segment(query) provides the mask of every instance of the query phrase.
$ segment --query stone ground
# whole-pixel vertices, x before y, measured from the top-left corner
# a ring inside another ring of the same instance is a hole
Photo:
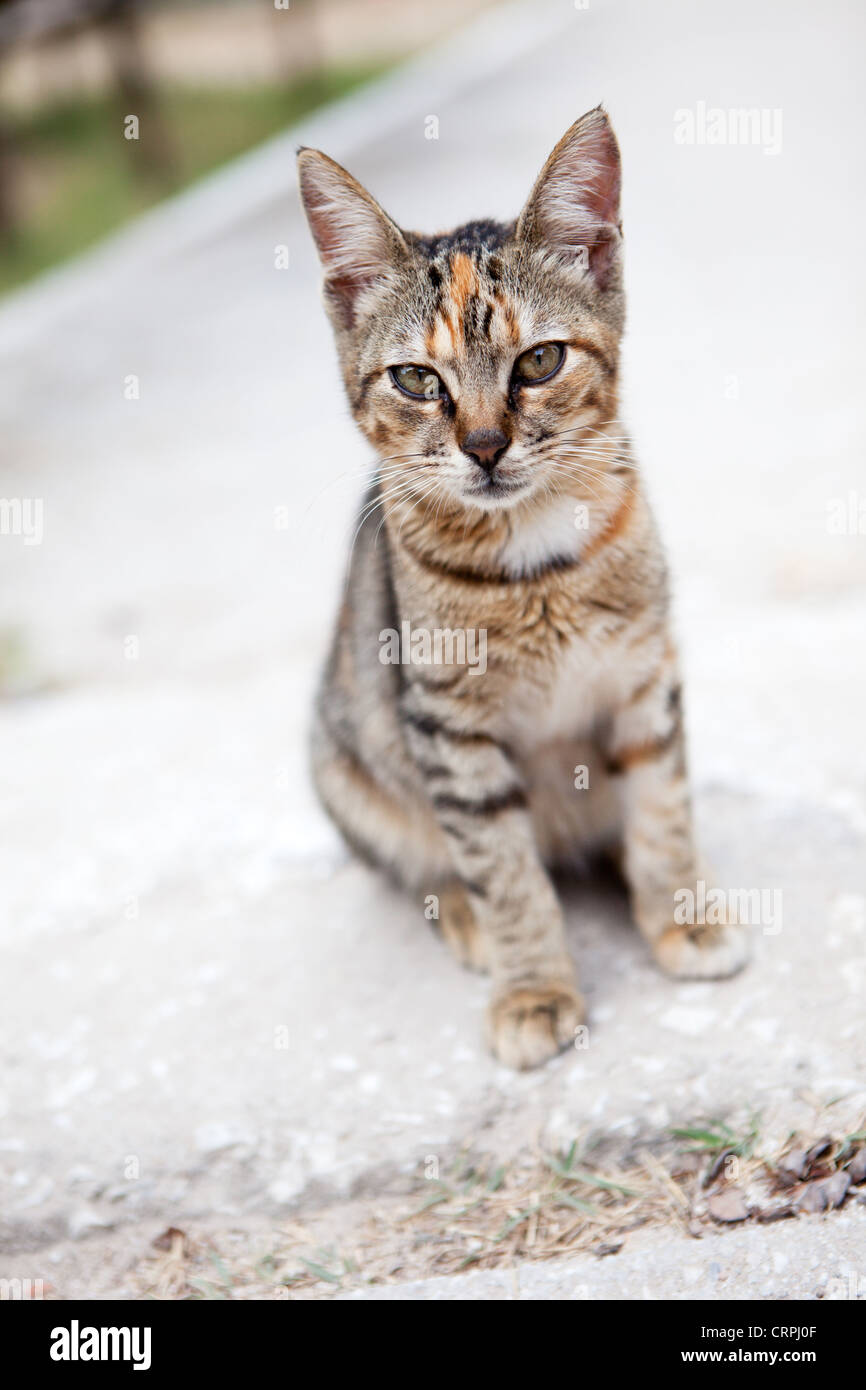
[[[599,1259],[593,1255],[524,1265],[506,1270],[488,1270],[360,1290],[337,1296],[342,1300],[601,1300],[629,1298],[645,1300],[793,1300],[866,1298],[866,1281],[863,1277],[863,1246],[866,1216],[861,1208],[837,1214],[822,1223],[801,1222],[785,1227],[749,1227],[702,1237],[701,1241],[671,1238],[670,1231],[646,1231],[632,1238],[627,1257]]]
[[[547,1],[496,9],[403,72],[312,120],[144,221],[93,256],[5,302],[0,311],[0,433],[4,496],[44,499],[43,544],[0,536],[0,601],[6,698],[0,723],[3,1004],[0,1026],[0,1277],[48,1277],[61,1294],[131,1293],[130,1268],[164,1227],[257,1229],[420,1173],[424,1158],[479,1143],[507,1165],[535,1142],[552,1149],[591,1133],[626,1148],[704,1119],[756,1117],[763,1145],[857,1128],[866,1113],[866,884],[866,771],[862,754],[866,536],[832,531],[834,502],[862,501],[863,188],[854,178],[864,106],[856,45],[866,21],[840,0],[817,10],[803,0],[694,6]],[[781,891],[782,919],[756,926],[753,967],[728,984],[675,985],[654,972],[617,896],[600,885],[569,893],[569,925],[590,1008],[590,1047],[526,1076],[504,1072],[480,1044],[485,982],[458,971],[420,912],[343,854],[304,777],[308,700],[326,643],[366,455],[338,389],[311,249],[295,196],[292,147],[316,143],[353,168],[400,221],[428,229],[479,214],[513,215],[551,145],[576,116],[602,99],[623,143],[630,307],[624,406],[671,551],[687,680],[693,772],[702,838],[721,885]],[[809,1231],[821,1233],[818,1281],[864,1265],[862,1207],[713,1237],[716,1297],[783,1297]],[[704,1295],[702,1249],[683,1234],[643,1232],[613,1260],[519,1271],[537,1297],[569,1297],[568,1280],[623,1297]],[[699,104],[782,109],[781,149],[677,144],[673,112]],[[387,1297],[509,1297],[500,1272],[387,1291]],[[754,1287],[739,1270],[739,1241],[759,1268]],[[273,268],[278,244],[289,246],[289,270]],[[424,139],[429,115],[439,116],[439,140]]]

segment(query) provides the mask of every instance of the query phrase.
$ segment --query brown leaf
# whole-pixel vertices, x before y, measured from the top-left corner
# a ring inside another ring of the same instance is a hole
[[[846,1171],[838,1171],[822,1181],[820,1185],[826,1194],[828,1207],[839,1207],[844,1201],[850,1186],[850,1177]]]
[[[827,1155],[833,1146],[833,1141],[831,1136],[825,1136],[809,1149],[805,1156],[806,1170],[808,1173],[816,1164],[818,1159]]]
[[[766,1224],[796,1216],[796,1210],[790,1203],[778,1206],[763,1209],[757,1212],[757,1219],[759,1223]]]
[[[852,1184],[859,1184],[866,1181],[866,1147],[862,1147],[856,1152],[845,1170],[849,1177]]]
[[[182,1250],[186,1240],[185,1232],[175,1227],[169,1227],[154,1239],[152,1243],[154,1247],[160,1250],[170,1251],[177,1248],[179,1245]]]
[[[797,1200],[797,1208],[802,1211],[815,1213],[825,1211],[827,1206],[827,1199],[820,1182],[814,1182],[807,1185],[800,1194]]]
[[[808,1184],[798,1198],[797,1206],[801,1210],[809,1212],[822,1212],[841,1205],[851,1184],[847,1172],[839,1171],[826,1178]]]
[[[722,1192],[711,1195],[708,1200],[708,1211],[715,1221],[725,1223],[732,1223],[747,1220],[749,1213],[742,1191],[736,1187],[730,1187]]]
[[[735,1151],[729,1148],[721,1151],[711,1163],[701,1185],[705,1188],[709,1187],[722,1172],[726,1164],[729,1157],[735,1156]]]
[[[790,1186],[805,1176],[807,1164],[807,1156],[805,1151],[801,1149],[794,1149],[782,1157],[777,1166],[778,1177],[784,1185]]]

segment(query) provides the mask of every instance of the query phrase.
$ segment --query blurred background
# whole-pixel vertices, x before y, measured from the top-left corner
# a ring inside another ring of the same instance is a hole
[[[866,186],[858,176],[866,103],[862,74],[866,10],[852,0],[663,0],[438,0],[305,0],[163,5],[12,0],[0,6],[0,1020],[0,1277],[44,1277],[65,1294],[154,1288],[154,1242],[170,1227],[215,1244],[232,1270],[239,1247],[277,1262],[236,1280],[265,1297],[285,1268],[314,1296],[340,1289],[297,1263],[343,1270],[292,1223],[328,1218],[360,1250],[359,1214],[427,1181],[426,1160],[482,1151],[519,1212],[540,1183],[538,1154],[580,1146],[631,1172],[646,1147],[673,1173],[672,1131],[723,1123],[758,1160],[791,1140],[866,1132],[866,761],[866,502],[863,349]],[[319,269],[296,193],[295,147],[313,144],[346,165],[404,226],[432,233],[477,216],[515,217],[549,151],[578,115],[604,101],[623,149],[628,312],[621,406],[671,559],[698,823],[721,885],[783,892],[783,931],[756,937],[753,968],[722,986],[678,985],[657,974],[619,899],[594,888],[568,899],[569,932],[589,1006],[591,1047],[522,1077],[497,1067],[481,1042],[488,983],[457,969],[422,912],[347,855],[313,799],[307,774],[307,713],[327,645],[370,454],[349,416],[319,295]],[[698,1256],[669,1203],[647,1275],[625,1250],[586,1277],[683,1296],[737,1296],[749,1261],[703,1239]],[[747,1233],[781,1243],[775,1277],[791,1296],[812,1296],[848,1239],[863,1252],[865,1205],[823,1221],[819,1269],[784,1253],[787,1222]],[[454,1270],[478,1255],[449,1205],[431,1242],[368,1256],[377,1278]],[[182,1260],[165,1289],[195,1297]],[[596,1230],[572,1209],[578,1244]],[[510,1254],[534,1259],[518,1227]]]
[[[444,0],[434,5],[405,4],[395,0],[111,0],[2,0],[0,7],[0,293],[82,249],[150,205],[303,116],[317,106],[355,88],[466,19],[490,0]],[[118,140],[126,115],[135,114],[140,124],[136,137]]]

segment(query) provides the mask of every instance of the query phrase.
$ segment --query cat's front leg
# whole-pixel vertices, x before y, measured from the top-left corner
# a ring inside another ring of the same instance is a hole
[[[681,917],[677,904],[700,899],[695,887],[702,874],[695,851],[681,706],[681,685],[669,651],[653,682],[641,687],[638,695],[614,716],[607,742],[608,771],[621,778],[623,829],[623,868],[630,892],[635,921],[651,947],[656,961],[666,972],[680,978],[721,978],[737,972],[748,960],[748,938],[742,926],[720,920],[712,923]]]
[[[455,701],[410,689],[403,712],[408,748],[422,776],[438,821],[448,841],[453,863],[485,940],[494,988],[487,1021],[491,1048],[501,1061],[520,1070],[538,1065],[572,1042],[584,1015],[573,963],[566,946],[562,913],[555,891],[539,857],[521,778],[506,749],[489,732],[467,721],[467,712]]]

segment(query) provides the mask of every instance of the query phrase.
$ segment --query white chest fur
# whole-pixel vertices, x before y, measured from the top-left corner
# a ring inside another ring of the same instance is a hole
[[[554,666],[530,673],[515,686],[508,701],[508,734],[515,747],[527,752],[549,743],[586,737],[607,717],[626,704],[648,668],[647,652],[636,658],[632,645],[634,631],[629,629],[616,637],[576,636],[561,650]]]
[[[516,578],[531,574],[554,558],[573,560],[577,558],[589,535],[586,523],[587,513],[574,499],[560,494],[548,499],[541,499],[515,518],[510,537],[498,554],[497,561]]]

